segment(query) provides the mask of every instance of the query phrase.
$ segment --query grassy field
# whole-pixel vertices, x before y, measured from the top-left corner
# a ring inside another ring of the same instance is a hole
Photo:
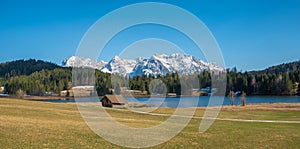
[[[69,103],[52,103],[33,101],[28,101],[0,98],[0,148],[122,148],[106,141],[92,132],[82,119],[75,104]],[[184,130],[175,137],[169,141],[152,148],[300,148],[300,124],[245,122],[237,122],[217,120],[208,131],[202,134],[197,132],[201,119],[195,117]],[[273,108],[271,110],[255,109],[256,110],[236,108],[238,109],[223,108],[218,118],[252,119],[271,120],[279,120],[300,121],[300,111],[294,110],[277,110]],[[164,121],[167,117],[161,116],[156,116],[134,113],[128,111],[114,110],[107,111],[123,124],[135,127],[147,127],[159,124]],[[157,113],[172,113],[175,109],[161,108],[154,111]],[[195,116],[202,116],[205,109],[197,109]]]

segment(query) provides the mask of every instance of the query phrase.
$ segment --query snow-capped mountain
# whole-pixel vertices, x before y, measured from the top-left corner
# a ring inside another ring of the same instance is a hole
[[[115,74],[120,75],[127,75],[131,73],[132,73],[134,68],[137,63],[137,60],[128,59],[124,59],[118,56],[116,56],[110,61],[109,61],[107,65],[106,65],[101,69],[99,69],[103,72]]]
[[[180,54],[173,54],[169,55],[161,54],[156,54],[149,58],[144,58],[140,57],[136,59],[124,59],[116,55],[111,61],[107,62],[97,62],[90,59],[77,57],[73,56],[63,62],[63,65],[69,67],[87,67],[91,68],[98,69],[104,72],[124,76],[129,76],[127,75],[133,76],[146,74],[144,75],[153,75],[155,76],[159,74],[164,75],[173,73],[177,72],[181,74],[188,74],[199,73],[205,70],[219,71],[223,71],[225,69],[213,63],[208,63],[201,60],[195,57],[190,55]]]
[[[223,69],[212,63],[207,63],[200,60],[195,57],[190,55],[176,54],[167,55],[163,54],[159,55],[160,54],[155,54],[149,59],[145,59],[141,61],[139,61],[135,67],[133,72],[131,74],[132,76],[145,74],[148,75],[155,75],[159,74],[164,75],[173,73],[177,72],[180,74],[185,74],[183,75],[196,73],[197,74],[205,70],[215,70],[222,71]]]
[[[66,67],[74,67],[87,68],[100,69],[98,70],[102,69],[105,65],[106,67],[107,62],[101,61],[102,62],[98,62],[88,58],[84,58],[75,56],[71,56],[70,58],[66,59],[62,62],[62,65]]]

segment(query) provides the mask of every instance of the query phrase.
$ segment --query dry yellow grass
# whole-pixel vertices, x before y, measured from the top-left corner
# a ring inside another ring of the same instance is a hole
[[[0,98],[0,147],[3,148],[122,148],[110,143],[93,133],[83,120],[80,115],[74,103],[53,103],[19,100]],[[300,132],[298,131],[300,124],[264,123],[233,122],[229,121],[216,121],[208,131],[204,133],[198,133],[198,129],[201,119],[194,118],[184,130],[175,137],[167,142],[152,148],[300,148]],[[268,110],[261,110],[261,105],[254,110],[247,106],[246,109],[240,109],[242,107],[233,107],[238,109],[236,110],[223,108],[219,116],[221,118],[263,119],[300,121],[300,112],[292,110],[284,110],[282,106],[286,108],[296,108],[292,105],[288,106],[284,104],[280,105],[272,105]],[[163,122],[168,117],[162,116],[157,116],[134,113],[127,111],[108,109],[107,111],[119,121],[129,126],[136,127],[149,127]],[[173,113],[174,109],[168,108],[159,108],[153,112],[160,113]],[[204,109],[198,108],[194,116],[203,116]]]

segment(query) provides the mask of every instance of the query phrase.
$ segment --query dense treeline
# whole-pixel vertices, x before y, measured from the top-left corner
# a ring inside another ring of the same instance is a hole
[[[146,75],[133,77],[134,78],[129,79],[129,85],[130,89],[135,90],[147,91],[148,93],[152,92],[153,93],[157,93],[159,94],[168,92],[171,93],[176,93],[180,95],[181,89],[180,83],[180,79],[178,73],[173,73],[175,74],[168,74],[164,77],[163,77],[159,75],[155,78],[156,77],[152,76],[147,77]],[[151,81],[155,79],[160,80],[161,80],[161,82],[157,81]],[[165,86],[162,85],[164,84]],[[164,90],[166,89],[167,91]]]
[[[59,95],[62,90],[67,90],[72,88],[72,86],[76,86],[95,85],[99,95],[110,93],[108,89],[112,87],[110,79],[111,75],[99,71],[95,71],[90,69],[80,68],[74,71],[70,68],[59,68],[52,70],[42,70],[31,74],[26,76],[24,75],[14,77],[10,77],[10,79],[4,81],[5,92],[9,94],[16,94],[20,90],[29,95],[37,95],[41,96],[46,95]],[[92,75],[96,75],[96,80],[93,79]],[[72,83],[72,74],[74,78]]]
[[[52,70],[57,68],[61,68],[61,67],[57,65],[52,63],[39,60],[31,59],[27,60],[15,60],[17,61],[8,62],[0,64],[0,77],[7,79],[8,79],[11,77],[13,77],[23,75],[29,75],[35,72],[43,70]]]
[[[71,73],[69,69],[56,69],[52,70],[42,70],[38,72],[35,72],[30,75],[26,76],[24,75],[13,77],[12,77],[6,81],[5,85],[5,89],[6,93],[11,94],[15,94],[20,90],[24,91],[26,94],[31,95],[44,95],[48,93],[49,94],[55,94],[59,95],[62,90],[66,90],[70,85],[71,79]]]
[[[293,72],[276,73],[260,74],[252,74],[245,72],[244,73],[233,70],[227,70],[226,89],[226,94],[228,94],[230,90],[235,91],[244,91],[248,95],[292,95],[299,94],[300,84],[299,86],[300,78],[300,70]],[[205,71],[197,75],[182,76],[180,77],[176,73],[171,75],[167,75],[164,77],[156,77],[166,84],[167,92],[170,93],[177,93],[178,95],[182,94],[186,95],[190,95],[193,89],[198,89],[202,88],[211,87],[211,72]],[[155,77],[137,76],[130,80],[130,88],[132,89],[144,91],[145,90],[149,91],[149,86],[151,81]],[[181,89],[185,89],[182,93]],[[218,76],[217,74],[213,76]]]
[[[261,74],[260,73],[256,74],[252,74],[245,72],[244,73],[232,71],[228,71],[227,76],[227,92],[228,94],[229,90],[238,91],[244,91],[249,95],[292,95],[299,94],[299,90],[300,86],[299,87],[300,77],[300,70],[292,72],[273,73]]]
[[[148,77],[144,75],[142,76],[136,76],[130,79],[129,80],[129,85],[130,89],[135,90],[147,91],[149,93],[156,94],[171,93],[175,93],[178,95],[191,95],[194,88],[199,89],[199,83],[203,85],[204,86],[210,86],[210,77],[209,72],[205,71],[199,75],[193,74],[195,75],[184,76],[180,76],[178,73],[168,74],[165,76],[161,76],[159,75],[155,77],[154,76],[150,76]],[[203,81],[198,82],[198,78],[201,74],[202,80]]]
[[[79,68],[72,72],[72,68],[63,68],[56,65],[55,64],[51,65],[45,62],[33,60],[26,61],[16,61],[10,64],[12,66],[4,66],[8,63],[0,64],[1,67],[11,71],[7,73],[0,69],[4,76],[0,77],[0,86],[5,86],[5,92],[9,94],[16,94],[19,89],[30,95],[46,95],[50,93],[58,94],[63,90],[69,89],[73,86],[86,85],[94,85],[99,96],[112,93],[110,89],[114,89],[115,93],[120,93],[122,87],[127,89],[138,90],[144,92],[157,94],[174,93],[178,95],[191,95],[194,90],[209,87],[213,88],[218,86],[211,86],[212,76],[217,77],[213,80],[226,80],[226,82],[218,81],[216,82],[226,83],[226,92],[227,95],[231,91],[243,91],[248,95],[292,95],[299,94],[300,84],[300,61],[287,64],[271,67],[265,70],[265,74],[261,71],[255,72],[238,72],[235,68],[226,72],[227,78],[218,78],[219,74],[212,75],[213,72],[208,71],[204,71],[199,74],[194,74],[186,76],[181,76],[177,73],[172,74],[168,74],[165,76],[136,76],[131,78],[127,78],[116,76],[101,72],[97,70]],[[33,64],[33,66],[27,66],[29,62]],[[46,69],[41,69],[47,66],[50,67]],[[74,79],[72,82],[72,74]]]
[[[231,70],[227,69],[226,89],[225,94],[228,95],[229,91],[244,91],[248,95],[293,95],[300,94],[300,61],[296,62],[271,67],[263,71],[251,72],[238,72],[235,67]],[[197,75],[181,76],[180,78],[178,74],[167,75],[164,77],[159,76],[156,78],[162,80],[167,87],[167,93],[187,94],[191,94],[192,89],[197,89],[202,88],[211,87],[212,76],[217,77],[223,75],[212,75],[212,72],[205,71]],[[149,89],[149,84],[155,77],[137,76],[130,80],[130,88],[139,90],[143,91]],[[221,78],[215,78],[216,82],[222,82],[222,78],[220,81],[217,80]],[[185,89],[183,92],[180,90],[184,88]]]

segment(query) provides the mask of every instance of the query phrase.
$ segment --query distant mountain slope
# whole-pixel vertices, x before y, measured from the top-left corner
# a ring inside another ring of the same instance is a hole
[[[115,56],[112,60],[107,63],[107,65],[106,65],[101,69],[99,69],[103,72],[119,75],[123,75],[124,76],[133,72],[135,70],[133,70],[138,61],[139,60],[131,59],[124,59],[118,56]]]
[[[56,64],[39,60],[31,59],[27,60],[19,60],[3,63],[0,64],[0,77],[9,77],[23,75],[29,75],[34,72],[39,71],[43,69],[48,70],[52,70],[56,68],[61,68],[61,66],[56,65]]]
[[[161,54],[156,54],[149,58],[145,58],[139,57],[135,59],[124,59],[118,56],[116,56],[111,60],[107,63],[105,62],[101,62],[97,63],[97,62],[86,58],[82,58],[73,56],[63,62],[64,66],[69,67],[85,67],[97,69],[103,72],[124,76],[151,75],[158,75],[158,74],[162,75],[171,74],[177,72],[180,74],[185,74],[185,75],[189,74],[198,73],[197,74],[205,70],[221,71],[225,69],[213,63],[208,63],[200,60],[193,56],[184,54],[173,54],[169,55]]]
[[[273,66],[272,66],[263,70],[255,71],[251,71],[248,73],[255,74],[266,74],[277,73],[294,72],[300,70],[300,61],[294,61],[296,62],[284,63],[279,65]]]
[[[98,62],[88,58],[83,58],[75,56],[71,56],[70,58],[66,59],[62,62],[62,65],[68,67],[77,67],[86,68],[86,67],[90,68],[99,69],[99,70],[104,67],[107,63],[108,62]]]
[[[195,57],[190,55],[180,54],[173,54],[169,55],[161,54],[155,54],[149,59],[143,59],[138,62],[130,76],[141,75],[155,75],[159,74],[162,75],[171,74],[177,72],[180,74],[188,75],[189,74],[195,74],[193,73],[199,74],[199,73],[204,71],[205,70],[222,71],[224,69],[212,63],[207,63]]]

